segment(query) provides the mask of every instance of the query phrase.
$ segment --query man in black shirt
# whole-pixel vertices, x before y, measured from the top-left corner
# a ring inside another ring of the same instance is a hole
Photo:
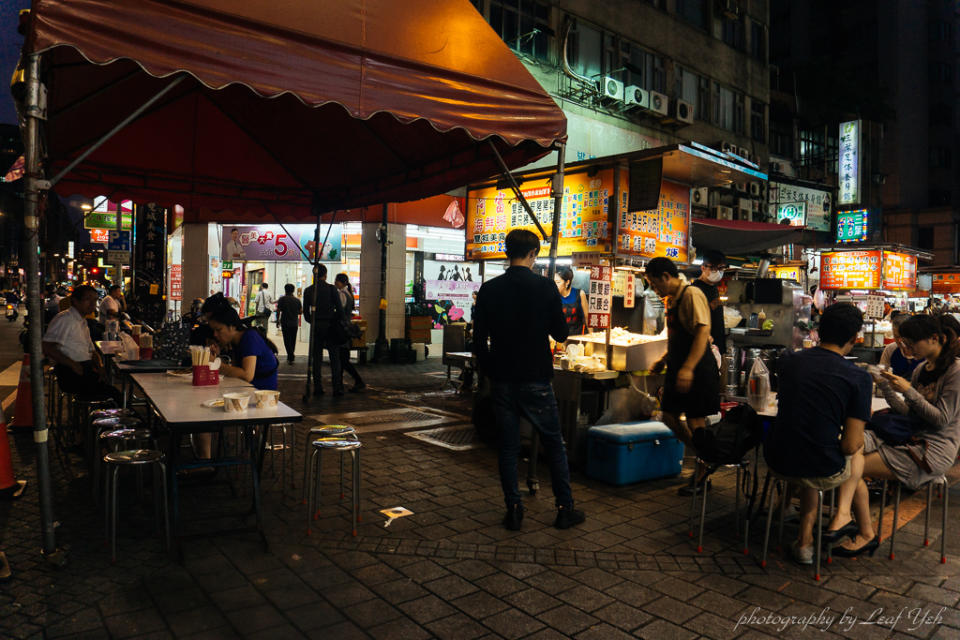
[[[474,347],[479,370],[493,381],[493,408],[500,431],[499,472],[507,509],[503,525],[510,530],[520,530],[523,514],[523,508],[519,491],[517,466],[520,447],[519,419],[522,415],[539,431],[550,466],[552,487],[558,512],[553,526],[565,529],[585,521],[584,512],[574,509],[569,479],[569,467],[560,429],[557,403],[551,385],[553,369],[549,337],[561,343],[568,335],[559,293],[553,282],[530,271],[540,250],[540,239],[529,230],[515,229],[506,236],[505,246],[510,265],[504,274],[483,284],[478,293],[474,321]]]
[[[277,310],[279,314],[279,321],[289,364],[293,364],[300,316],[303,307],[300,300],[293,295],[295,290],[294,285],[287,283],[285,287],[285,295],[277,300]]]
[[[309,322],[315,323],[313,328],[316,333],[316,344],[313,361],[313,374],[314,396],[323,395],[322,376],[323,351],[325,347],[329,354],[334,388],[333,395],[341,397],[344,393],[340,355],[340,345],[336,337],[337,328],[334,323],[339,323],[343,313],[339,294],[334,286],[326,282],[327,268],[323,263],[316,268],[317,294],[314,293],[314,285],[308,286],[303,293],[303,318]]]
[[[722,281],[724,268],[727,266],[724,254],[718,251],[705,251],[703,257],[700,276],[690,284],[699,288],[705,294],[710,308],[711,322],[711,329],[710,334],[714,345],[718,347],[721,354],[725,354],[726,346],[725,326],[723,319],[723,306],[719,295],[718,284]]]

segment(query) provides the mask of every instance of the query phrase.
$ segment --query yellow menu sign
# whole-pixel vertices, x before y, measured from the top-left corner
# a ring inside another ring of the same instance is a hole
[[[618,242],[618,253],[648,257],[666,257],[672,260],[684,263],[688,261],[688,247],[690,216],[690,203],[689,186],[666,180],[661,182],[659,207],[648,211],[628,212],[629,194],[626,190],[622,191],[619,211],[620,219]]]
[[[609,200],[613,189],[613,169],[606,169],[591,177],[584,172],[565,175],[563,203],[558,249],[558,256],[568,256],[578,252],[597,252],[608,253],[612,250],[608,217]],[[469,260],[505,258],[504,243],[507,232],[519,228],[528,229],[540,235],[528,214],[510,189],[501,189],[491,186],[468,191],[466,222],[467,236],[466,253]],[[525,181],[520,188],[541,225],[548,235],[552,233],[554,201],[551,192],[551,179],[547,178]]]

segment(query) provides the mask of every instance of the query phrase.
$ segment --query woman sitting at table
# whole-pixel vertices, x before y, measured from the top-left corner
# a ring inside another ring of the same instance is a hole
[[[880,365],[886,365],[895,375],[905,378],[909,378],[914,370],[922,361],[904,352],[901,342],[900,327],[912,316],[909,314],[891,311],[891,320],[894,342],[886,346],[880,357]]]
[[[900,326],[901,341],[912,356],[925,361],[913,371],[910,381],[886,371],[875,378],[893,412],[911,418],[905,423],[913,429],[913,436],[907,444],[893,445],[885,443],[875,430],[865,431],[863,450],[854,456],[851,476],[838,490],[838,510],[823,537],[832,543],[849,535],[850,539],[832,551],[835,556],[848,557],[874,552],[879,543],[870,515],[868,490],[862,478],[897,480],[913,490],[944,474],[955,463],[960,447],[960,340],[960,323],[950,315],[914,315]],[[856,525],[851,519],[851,509],[856,515]]]
[[[249,382],[258,389],[277,390],[278,382],[278,362],[275,351],[257,329],[250,328],[243,324],[236,311],[231,308],[220,308],[213,312],[208,321],[217,341],[221,346],[232,350],[234,360],[239,366],[221,364],[220,373],[230,377],[236,377]]]

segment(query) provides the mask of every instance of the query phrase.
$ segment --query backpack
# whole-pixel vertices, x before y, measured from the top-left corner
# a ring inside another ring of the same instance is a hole
[[[748,452],[759,445],[762,440],[762,424],[756,412],[750,405],[742,403],[729,410],[720,422],[694,431],[693,436],[693,443],[700,458],[709,463],[718,464],[738,464]]]

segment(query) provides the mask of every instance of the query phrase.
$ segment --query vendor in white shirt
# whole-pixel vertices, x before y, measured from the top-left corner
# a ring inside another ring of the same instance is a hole
[[[109,288],[108,295],[104,297],[99,306],[99,310],[100,322],[105,323],[109,319],[115,319],[119,317],[124,308],[124,301],[121,287],[115,284]]]
[[[71,304],[69,309],[58,314],[50,323],[42,340],[43,354],[55,363],[55,372],[61,389],[65,392],[91,397],[112,398],[119,401],[120,395],[116,389],[102,382],[99,375],[102,370],[102,363],[94,348],[86,318],[96,309],[98,297],[96,290],[87,284],[76,287],[70,298]]]

